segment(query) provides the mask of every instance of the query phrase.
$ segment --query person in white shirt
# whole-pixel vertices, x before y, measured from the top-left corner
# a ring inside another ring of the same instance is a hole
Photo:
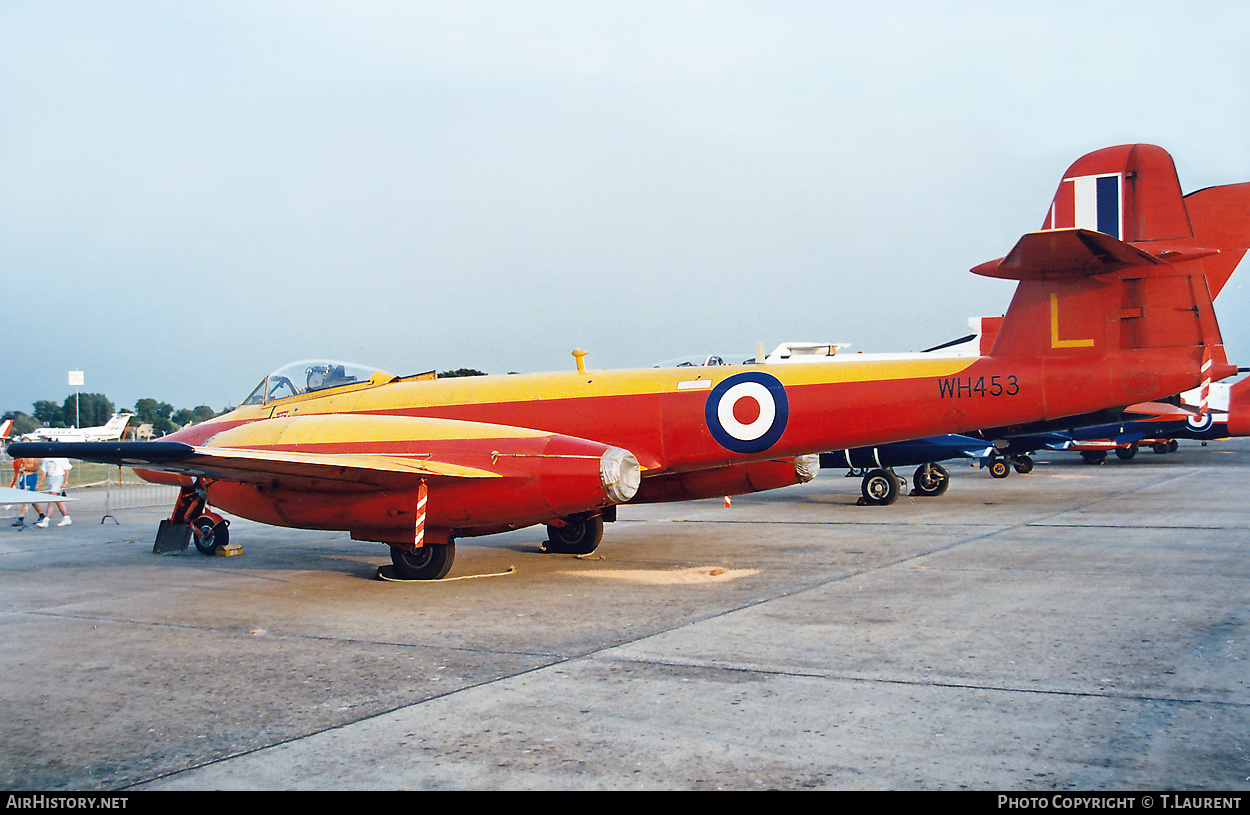
[[[43,483],[41,489],[50,493],[64,495],[64,486],[69,470],[73,467],[66,458],[50,458],[44,460],[41,471]],[[57,526],[68,526],[73,522],[68,515],[62,502],[53,502],[63,517]],[[52,505],[51,503],[35,526],[42,528],[46,528],[50,520]]]

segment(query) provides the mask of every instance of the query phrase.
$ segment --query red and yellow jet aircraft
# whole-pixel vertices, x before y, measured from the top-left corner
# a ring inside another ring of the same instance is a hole
[[[1168,396],[1235,373],[1225,355],[1205,276],[1230,272],[1247,249],[1246,184],[1222,188],[1213,198],[1238,202],[1238,210],[1209,234],[1194,234],[1170,155],[1157,146],[1125,145],[1097,151],[1078,160],[1063,177],[1044,230],[1024,235],[1006,257],[974,268],[978,274],[1020,281],[988,356],[850,361],[790,366],[736,366],[608,371],[586,370],[579,355],[575,371],[461,378],[397,377],[378,371],[355,372],[340,364],[306,363],[266,378],[239,409],[151,443],[13,444],[14,456],[62,456],[136,466],[148,480],[178,484],[182,493],[157,539],[177,535],[209,550],[227,537],[226,522],[214,509],[281,526],[350,532],[354,539],[387,543],[393,559],[382,577],[438,580],[452,567],[455,539],[542,524],[549,526],[549,551],[593,552],[618,504],[720,497],[796,484],[811,478],[819,452],[1086,414]]]

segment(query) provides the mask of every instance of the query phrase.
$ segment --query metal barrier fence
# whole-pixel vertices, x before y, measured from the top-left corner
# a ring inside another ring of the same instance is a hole
[[[128,468],[109,465],[105,481],[105,510],[100,523],[109,518],[118,523],[113,513],[120,510],[158,507],[162,506],[172,508],[179,493],[179,487],[149,483],[139,478]]]

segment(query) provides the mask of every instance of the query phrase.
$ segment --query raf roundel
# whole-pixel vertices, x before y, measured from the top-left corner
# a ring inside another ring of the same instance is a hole
[[[765,373],[753,371],[734,375],[719,383],[709,394],[705,410],[706,423],[714,439],[722,446],[734,452],[745,454],[759,453],[769,449],[779,440],[787,424],[789,409],[787,396],[781,383],[773,376]]]
[[[1187,424],[1192,431],[1199,432],[1203,432],[1210,429],[1213,424],[1213,415],[1209,412],[1203,412],[1196,416],[1191,416],[1186,419]]]

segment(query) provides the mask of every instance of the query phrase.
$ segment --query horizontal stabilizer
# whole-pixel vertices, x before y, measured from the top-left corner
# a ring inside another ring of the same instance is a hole
[[[1043,280],[1115,273],[1134,266],[1163,264],[1161,260],[1146,252],[1103,233],[1085,229],[1063,229],[1029,233],[1023,236],[1006,257],[977,266],[972,271],[983,276],[1017,280]]]
[[[1139,416],[1162,417],[1167,416],[1186,419],[1198,417],[1202,412],[1198,407],[1185,405],[1176,405],[1165,402],[1152,402],[1132,405],[1125,409],[1124,413]],[[1227,410],[1208,408],[1205,413],[1218,414],[1226,414]]]

